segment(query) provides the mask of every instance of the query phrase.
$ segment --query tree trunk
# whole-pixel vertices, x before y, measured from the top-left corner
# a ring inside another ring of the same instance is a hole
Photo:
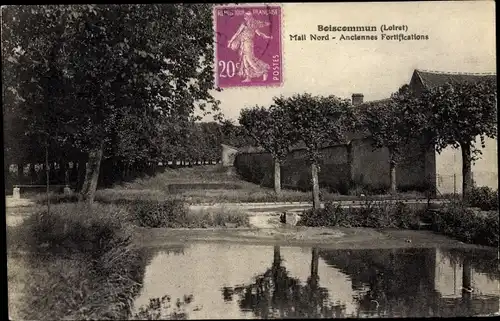
[[[94,200],[95,194],[97,187],[99,176],[100,167],[103,153],[103,142],[98,148],[92,149],[89,153],[89,158],[88,165],[86,171],[85,180],[82,189],[80,193],[80,200],[92,204]]]
[[[312,179],[313,191],[313,208],[315,209],[319,209],[320,207],[319,186],[318,171],[318,167],[316,163],[312,163],[311,166]]]
[[[47,215],[50,215],[50,199],[49,195],[50,189],[50,175],[49,156],[49,152],[48,139],[45,148],[45,160],[46,180],[46,187],[47,207]]]
[[[461,143],[462,161],[462,176],[463,180],[462,185],[462,196],[464,201],[468,201],[471,188],[472,188],[472,183],[471,160],[471,149],[470,144],[466,143],[462,144]]]
[[[35,167],[35,165],[32,161],[30,164],[30,174],[31,184],[36,184],[37,182],[37,175]]]
[[[41,176],[39,176],[40,178],[40,182],[43,182],[43,184],[46,184],[46,176],[45,174],[47,166],[48,163],[44,161],[43,165],[42,163],[42,168],[39,175]]]
[[[470,304],[472,288],[472,271],[471,262],[470,258],[466,257],[463,262],[463,264],[462,269],[463,267],[462,276],[462,300],[464,300],[466,305]]]
[[[85,178],[86,170],[86,159],[82,158],[81,157],[78,161],[78,166],[77,185],[77,191],[81,191],[82,189]]]
[[[78,161],[77,160],[73,160],[72,162],[72,166],[70,174],[70,183],[73,182],[78,181],[78,174],[77,165]]]
[[[70,182],[70,176],[69,163],[67,162],[65,162],[63,163],[64,167],[64,184],[67,186],[69,186]]]
[[[24,165],[18,163],[17,166],[17,170],[18,184],[22,184],[24,179]]]
[[[58,183],[60,184],[64,182],[65,182],[66,170],[66,163],[64,160],[60,159],[58,163],[59,168],[58,169]]]
[[[319,253],[317,248],[313,248],[312,251],[311,270],[311,274],[310,278],[312,287],[314,288],[317,286],[319,277],[318,275],[319,259]]]
[[[390,193],[392,194],[396,194],[397,190],[396,183],[396,163],[392,161],[390,163]]]
[[[273,264],[274,268],[275,268],[279,267],[281,263],[280,246],[274,246],[274,255]]]
[[[276,194],[279,195],[281,194],[281,165],[279,160],[275,158],[274,163],[274,189]]]

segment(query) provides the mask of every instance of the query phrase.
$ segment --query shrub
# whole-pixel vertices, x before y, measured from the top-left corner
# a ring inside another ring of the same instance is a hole
[[[396,203],[386,202],[379,202],[379,203],[368,201],[360,207],[351,207],[343,208],[337,203],[327,202],[324,208],[315,210],[313,209],[306,211],[297,225],[309,226],[350,227],[392,228],[417,228],[422,211],[411,207],[401,202]]]
[[[180,200],[172,200],[157,201],[149,200],[137,200],[129,203],[129,210],[132,214],[135,222],[140,226],[145,227],[150,227],[154,228],[158,227],[173,228],[183,226],[187,220],[188,207]]]
[[[488,187],[475,187],[471,189],[468,202],[470,206],[479,208],[484,211],[495,210],[499,210],[498,203],[498,190],[494,191],[494,190]]]
[[[499,217],[497,212],[477,212],[469,208],[464,204],[459,202],[454,202],[449,205],[444,207],[437,211],[433,217],[433,230],[440,233],[450,236],[467,243],[482,244],[482,245],[499,246]]]
[[[130,211],[134,214],[135,220],[139,226],[148,227],[179,228],[195,228],[218,227],[223,227],[229,224],[236,225],[236,227],[245,226],[249,225],[248,215],[237,210],[223,208],[203,209],[194,211],[190,211],[183,201],[177,200],[169,200],[165,201],[139,201],[135,202],[130,205]]]
[[[129,223],[129,214],[124,208],[113,205],[103,205],[95,204],[91,206],[83,203],[75,203],[73,204],[63,204],[52,206],[49,214],[46,208],[40,208],[24,221],[22,226],[29,246],[38,250],[44,249],[53,252],[75,253],[74,252],[101,254],[119,244],[128,243],[131,233]]]

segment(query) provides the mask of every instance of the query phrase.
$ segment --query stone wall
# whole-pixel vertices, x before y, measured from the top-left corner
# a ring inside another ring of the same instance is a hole
[[[386,148],[373,150],[371,139],[353,139],[350,144],[340,145],[325,148],[320,151],[322,159],[319,165],[319,186],[330,191],[344,194],[348,193],[350,189],[358,187],[366,191],[380,191],[388,188],[390,180],[389,171],[388,152]],[[409,144],[405,153],[405,158],[401,162],[396,171],[397,185],[399,190],[425,190],[429,185],[428,172],[432,172],[432,158],[421,149],[419,144]],[[238,173],[246,180],[269,187],[273,187],[273,161],[270,153],[241,153],[236,156],[234,163]],[[299,149],[291,152],[282,164],[281,172],[282,186],[286,188],[300,190],[311,190],[311,174],[305,149]]]

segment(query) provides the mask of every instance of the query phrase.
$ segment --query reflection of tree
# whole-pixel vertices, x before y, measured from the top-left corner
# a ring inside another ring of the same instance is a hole
[[[328,264],[338,268],[353,280],[353,288],[361,294],[356,299],[358,303],[358,314],[391,317],[425,317],[434,316],[439,317],[466,316],[491,313],[494,309],[498,310],[498,296],[494,304],[495,298],[476,297],[465,291],[460,298],[442,298],[439,292],[434,289],[436,261],[435,263],[435,249],[408,249],[394,250],[339,250],[321,251],[321,256]],[[462,281],[464,287],[470,286],[472,258],[462,255],[460,264],[464,266]],[[361,283],[369,288],[366,292],[359,291]]]
[[[500,262],[497,251],[488,250],[484,250],[461,248],[444,248],[440,250],[446,259],[447,258],[453,266],[457,266],[462,264],[462,262],[465,258],[469,259],[472,268],[476,272],[485,274],[492,281],[500,279],[500,272],[498,268]]]
[[[302,285],[299,279],[291,277],[286,269],[282,264],[282,260],[279,246],[274,246],[274,258],[272,266],[262,274],[257,276],[254,283],[234,288],[227,288],[222,289],[224,300],[228,301],[232,300],[233,294],[239,294],[239,306],[242,311],[252,311],[256,317],[263,318],[270,318],[277,317],[281,318],[292,317],[341,317],[344,315],[345,307],[331,304],[328,299],[328,290],[319,286],[318,267],[319,256],[317,248],[312,250],[311,274],[306,283]]]

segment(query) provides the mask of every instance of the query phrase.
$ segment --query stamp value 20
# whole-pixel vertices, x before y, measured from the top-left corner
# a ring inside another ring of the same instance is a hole
[[[279,86],[283,83],[282,60],[282,8],[278,6],[235,6],[214,6],[215,47],[215,75],[216,85],[221,88],[236,87],[271,86]]]

